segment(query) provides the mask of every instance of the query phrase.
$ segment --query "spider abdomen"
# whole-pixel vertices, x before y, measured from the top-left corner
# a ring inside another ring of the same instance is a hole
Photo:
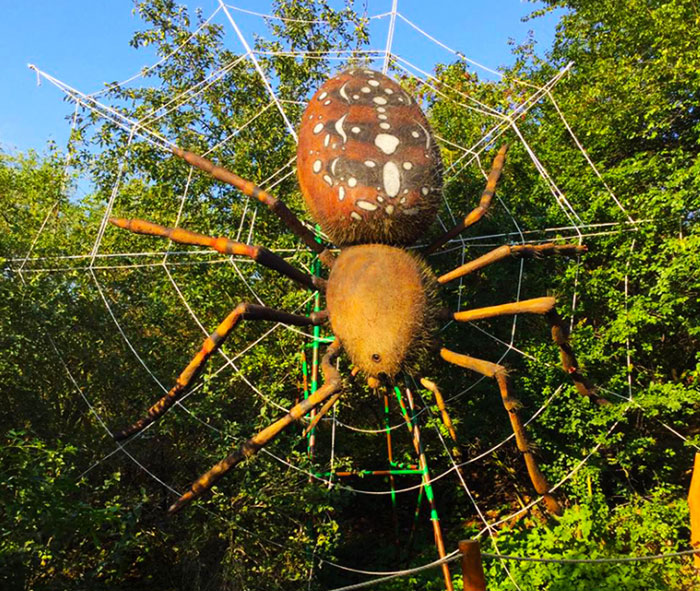
[[[381,374],[391,377],[395,375],[423,349],[432,331],[432,290],[421,260],[399,248],[378,244],[351,246],[343,250],[334,264],[327,284],[327,305],[334,334],[338,337],[354,365],[367,375],[377,377]]]
[[[434,219],[442,188],[442,161],[430,127],[419,105],[400,85],[381,73],[359,68],[343,72],[322,85],[309,103],[300,126],[297,159],[299,181],[309,212],[336,245],[363,243],[411,244],[423,233]]]

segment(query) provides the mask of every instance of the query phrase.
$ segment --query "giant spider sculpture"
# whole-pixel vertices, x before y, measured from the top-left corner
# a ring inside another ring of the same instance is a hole
[[[163,415],[188,389],[205,364],[242,320],[266,320],[301,326],[329,324],[335,337],[322,359],[323,386],[206,472],[169,509],[172,514],[212,487],[224,474],[271,442],[283,430],[321,404],[312,426],[332,407],[342,393],[342,380],[333,362],[343,349],[371,388],[390,383],[402,370],[424,378],[420,372],[428,356],[438,356],[447,362],[495,379],[535,491],[543,496],[551,513],[561,510],[532,452],[504,366],[446,349],[436,343],[438,320],[449,317],[459,322],[524,313],[545,315],[551,326],[553,339],[560,348],[562,363],[581,394],[599,400],[577,368],[577,361],[568,343],[567,332],[555,309],[555,298],[545,297],[457,312],[446,311],[438,302],[438,286],[508,257],[579,254],[587,250],[584,245],[553,244],[502,246],[437,278],[421,255],[405,249],[422,236],[435,219],[442,188],[442,159],[427,121],[416,101],[395,82],[379,72],[357,68],[340,73],[320,87],[307,106],[300,128],[297,158],[299,182],[310,214],[340,251],[337,256],[320,243],[280,200],[234,174],[195,154],[176,148],[173,154],[268,206],[319,258],[330,271],[327,281],[299,270],[265,248],[207,236],[178,228],[167,228],[143,220],[111,219],[110,223],[137,233],[164,237],[179,243],[210,247],[222,253],[247,256],[310,289],[326,293],[327,309],[306,317],[258,305],[241,302],[212,333],[166,395],[149,408],[146,416],[116,435],[119,440],[132,436]],[[427,248],[430,253],[481,219],[488,210],[505,161],[506,146],[499,149],[478,206],[460,223]],[[424,385],[437,392],[433,383],[423,378]]]

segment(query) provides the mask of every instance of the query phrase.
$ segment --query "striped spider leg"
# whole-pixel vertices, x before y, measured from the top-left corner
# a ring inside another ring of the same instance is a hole
[[[549,322],[553,339],[559,348],[563,368],[571,377],[579,393],[590,398],[599,404],[606,404],[606,400],[597,395],[588,381],[579,370],[576,358],[568,339],[568,332],[555,308],[555,297],[541,297],[517,302],[450,313],[450,317],[457,322],[468,322],[500,316],[525,313],[543,315]],[[535,459],[521,419],[518,412],[520,404],[513,396],[507,369],[503,366],[442,348],[439,355],[447,362],[474,371],[497,381],[505,409],[508,413],[518,448],[523,455],[530,478],[536,491],[544,497],[548,509],[555,514],[561,513],[561,507],[549,490],[549,486]],[[546,243],[539,245],[502,246],[439,277],[437,282],[444,284],[508,257],[525,257],[555,255],[574,256],[587,251],[584,245]],[[423,386],[435,392],[434,384],[427,382]],[[449,417],[443,412],[443,419],[448,425]]]
[[[522,454],[532,483],[537,493],[543,496],[548,510],[557,516],[562,513],[562,508],[556,498],[549,492],[550,486],[541,471],[532,451],[522,420],[519,415],[518,410],[520,403],[513,395],[507,370],[504,366],[482,360],[466,355],[453,352],[443,347],[440,351],[440,356],[447,362],[476,372],[488,377],[493,378],[497,381],[504,406],[508,414],[518,449]]]
[[[314,408],[328,399],[332,399],[340,395],[342,386],[340,375],[333,365],[342,348],[339,341],[335,339],[328,348],[322,359],[321,366],[324,381],[323,385],[306,399],[297,404],[283,417],[259,432],[244,443],[235,451],[215,465],[192,484],[189,491],[182,495],[169,509],[170,514],[176,513],[190,502],[209,490],[219,479],[238,464],[256,454],[288,426],[301,418]]]
[[[458,442],[455,428],[447,410],[444,399],[441,392],[436,383],[424,377],[419,380],[422,386],[433,394],[443,423],[455,445],[457,446]],[[453,453],[459,461],[461,458],[461,451],[458,447],[453,447]]]
[[[487,183],[480,199],[479,205],[475,208],[460,222],[451,229],[435,240],[425,251],[426,255],[435,251],[448,241],[454,238],[467,228],[482,219],[489,209],[499,180],[504,166],[507,149],[507,145],[503,145],[499,150],[493,162],[492,167],[487,179]]]
[[[318,255],[322,263],[327,267],[331,267],[334,259],[333,255],[324,245],[317,241],[315,236],[294,214],[282,201],[257,186],[251,181],[245,180],[234,173],[213,163],[205,158],[194,153],[175,147],[173,153],[195,167],[207,173],[213,177],[238,189],[244,194],[255,198],[266,206],[296,235],[314,252]]]
[[[186,391],[199,374],[212,354],[219,350],[226,339],[241,320],[265,320],[301,326],[312,326],[326,323],[328,316],[326,311],[316,312],[309,317],[289,313],[262,306],[243,302],[236,307],[204,342],[201,349],[190,362],[177,379],[175,386],[164,396],[149,408],[145,416],[115,435],[116,440],[123,440],[139,432],[164,414]],[[206,246],[226,254],[233,254],[251,257],[255,261],[288,277],[311,290],[325,290],[325,281],[319,278],[300,271],[275,254],[264,248],[231,241],[225,238],[215,238],[178,228],[169,228],[141,220],[129,220],[121,218],[111,218],[110,223],[133,232],[167,238],[179,243]]]

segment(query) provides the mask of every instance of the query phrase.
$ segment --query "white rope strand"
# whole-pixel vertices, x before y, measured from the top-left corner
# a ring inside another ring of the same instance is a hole
[[[227,7],[222,0],[219,0],[219,5],[222,8],[235,32],[246,51],[246,55],[249,56],[256,70],[260,76],[268,92],[275,103],[283,119],[288,130],[297,144],[298,137],[294,128],[287,116],[280,102],[267,77],[238,26],[236,22],[233,18]]]
[[[333,589],[329,591],[348,591],[370,587],[383,582],[439,567],[443,564],[452,562],[462,557],[457,549],[443,558],[416,568],[397,571],[392,571],[387,575],[380,578],[365,582]],[[319,564],[327,564],[353,572],[364,574],[381,574],[376,571],[362,571],[341,566],[322,559]]]
[[[384,60],[382,68],[382,73],[386,75],[388,70],[390,57],[392,53],[392,48],[397,12],[398,0],[392,0],[392,7],[390,13],[390,20],[388,29]]]
[[[570,135],[588,163],[611,197],[618,207],[627,218],[630,223],[634,224],[636,222],[628,213],[604,179],[596,166],[573,131],[560,108],[558,104],[555,100],[550,90],[547,90],[547,96],[555,108],[556,111]]]
[[[125,167],[126,167],[127,157],[130,151],[134,135],[133,127],[124,150],[124,153],[121,158],[114,185],[102,219],[92,251],[89,265],[90,269],[94,263],[100,244],[107,226],[110,215],[113,208],[114,202],[118,194]]]
[[[73,100],[82,104],[105,119],[113,123],[122,129],[136,135],[156,147],[169,152],[176,146],[163,136],[145,127],[139,126],[138,121],[124,115],[115,109],[97,101],[94,97],[85,94],[77,90],[46,73],[40,70],[35,66],[30,63],[29,67],[37,72],[37,74],[44,78],[61,90]],[[138,133],[139,128],[145,133]]]
[[[325,19],[302,19],[283,17],[271,14],[262,13],[243,8],[230,4],[226,4],[226,7],[232,10],[245,14],[259,17],[270,20],[276,20],[282,22],[286,22],[308,24],[332,24],[330,20]],[[390,12],[386,12],[368,17],[365,17],[369,20],[376,20],[390,15]],[[339,22],[348,23],[354,23],[355,21],[351,19],[343,19]]]
[[[145,68],[128,78],[116,84],[119,88],[141,77],[145,78],[148,73],[167,61],[181,50],[209,24],[222,8],[218,7],[214,11],[186,40],[169,53],[155,63]],[[115,85],[110,84],[99,91],[90,94],[91,97],[96,97],[113,89]]]

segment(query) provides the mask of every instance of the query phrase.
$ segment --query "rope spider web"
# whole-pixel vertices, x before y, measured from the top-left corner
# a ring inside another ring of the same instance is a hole
[[[370,21],[389,21],[384,49],[336,50],[317,55],[312,52],[286,49],[274,52],[252,48],[237,19],[240,12],[267,22],[280,17],[255,13],[222,3],[182,45],[145,70],[118,85],[124,88],[172,59],[218,18],[245,52],[172,98],[159,108],[131,117],[109,103],[105,93],[85,94],[35,67],[36,75],[61,89],[75,105],[74,127],[80,111],[110,121],[126,134],[112,188],[99,223],[94,228],[94,240],[83,252],[55,258],[32,255],[51,213],[42,225],[24,259],[13,262],[21,280],[28,273],[87,273],[128,354],[158,391],[168,392],[168,383],[152,368],[154,361],[134,343],[135,323],[125,320],[125,303],[115,301],[108,277],[110,273],[163,273],[188,322],[206,338],[211,327],[210,319],[203,320],[202,299],[193,304],[185,270],[190,267],[220,267],[236,281],[236,289],[259,304],[277,305],[261,296],[258,277],[245,259],[213,255],[208,251],[167,248],[131,248],[131,244],[146,245],[145,241],[108,242],[108,218],[124,206],[121,192],[131,168],[130,161],[144,144],[168,154],[175,144],[158,130],[156,123],[174,112],[186,111],[195,98],[225,80],[241,64],[260,78],[267,94],[259,108],[202,154],[214,158],[222,147],[235,149],[237,138],[255,129],[259,120],[272,116],[295,142],[297,121],[289,114],[300,102],[287,99],[261,61],[270,56],[292,60],[326,59],[338,70],[350,60],[358,60],[459,107],[493,118],[492,125],[470,143],[463,144],[437,135],[442,148],[458,155],[450,158],[444,176],[447,186],[468,169],[487,177],[488,155],[506,133],[517,139],[566,222],[558,227],[524,228],[510,211],[507,197],[497,195],[498,212],[510,221],[510,229],[499,234],[473,234],[456,237],[433,258],[449,257],[456,265],[465,263],[468,249],[489,249],[504,243],[538,244],[554,238],[577,241],[632,230],[645,221],[632,219],[606,183],[574,133],[555,99],[555,87],[571,66],[565,67],[541,87],[517,80],[512,83],[528,89],[524,99],[505,112],[449,87],[436,77],[392,50],[396,33],[416,34],[444,49],[446,56],[497,77],[502,75],[471,60],[447,46],[402,15],[394,2],[391,12],[368,17]],[[558,185],[518,124],[542,102],[547,101],[555,108],[567,133],[604,191],[619,210],[619,222],[586,223]],[[261,330],[257,338],[232,352],[232,347],[219,351],[220,365],[186,393],[173,410],[182,413],[213,433],[235,441],[223,425],[203,418],[189,406],[191,396],[216,387],[219,379],[231,371],[265,405],[284,412],[288,409],[249,378],[243,361],[249,352],[269,348],[282,332],[289,338],[314,339],[311,334],[290,326],[278,324]],[[430,478],[431,483],[451,478],[463,489],[482,525],[479,535],[488,534],[497,553],[496,528],[513,520],[538,503],[537,497],[514,512],[491,521],[477,501],[460,469],[495,453],[512,439],[512,435],[489,445],[478,454],[462,462],[456,459],[438,427],[434,432],[443,449],[447,467]],[[383,496],[418,491],[422,484],[380,490],[339,483],[265,449],[263,453],[285,468],[324,484],[358,495]],[[191,166],[178,182],[179,192],[167,225],[187,227],[188,215],[202,199],[191,191],[197,173]],[[505,337],[475,324],[472,328],[501,349],[498,363],[515,354],[545,365],[553,365],[517,347],[518,317],[514,317]],[[239,201],[232,239],[249,243],[259,232],[264,216],[248,198]],[[128,450],[132,442],[148,438],[153,424],[142,433],[108,452],[85,470],[85,475],[120,452],[161,485],[175,493],[177,488]],[[365,436],[384,436],[387,429],[343,420],[343,407],[325,421],[331,423],[332,439],[329,445],[331,472],[334,462],[335,438],[343,431]],[[264,171],[258,185],[272,193],[294,180],[295,170],[293,157],[276,169]],[[70,367],[64,364],[72,383],[111,440],[112,430],[71,373]],[[547,395],[537,409],[529,413],[528,424],[537,420],[561,394],[567,382],[563,376],[560,385]],[[454,225],[461,214],[446,198],[437,221],[444,230]],[[310,272],[310,262],[296,245],[271,250],[292,258]],[[600,449],[598,442],[552,488],[560,488]],[[445,402],[454,404],[478,387],[484,378],[473,379],[463,388],[449,394]],[[511,300],[520,301],[524,283],[526,263],[521,260]],[[372,576],[391,573],[359,569],[317,557],[317,562]],[[448,303],[459,311],[466,291],[462,278]],[[295,312],[306,309],[314,296],[292,298]],[[624,400],[627,408],[634,404],[630,380],[626,395],[600,389]],[[431,404],[425,400],[418,414],[432,415]],[[503,568],[517,590],[518,584],[504,561]],[[400,420],[389,426],[391,432],[406,428]],[[609,435],[619,424],[615,421],[603,431]],[[576,288],[569,308],[576,311]],[[126,250],[114,250],[114,244],[128,244]],[[580,263],[573,263],[578,278]],[[203,136],[199,126],[192,133]],[[417,384],[407,385],[418,393]]]

